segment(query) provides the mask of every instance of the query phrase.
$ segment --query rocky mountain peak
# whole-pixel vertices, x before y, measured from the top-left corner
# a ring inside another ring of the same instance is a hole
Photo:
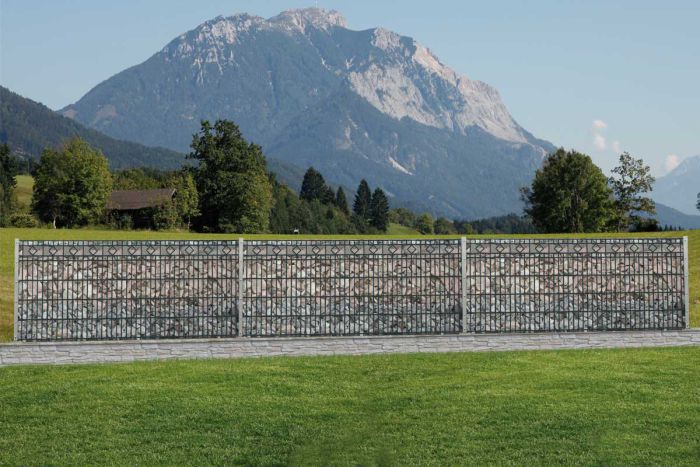
[[[355,187],[361,178],[371,179],[393,196],[411,203],[412,207],[455,216],[503,214],[520,208],[518,188],[526,183],[552,144],[537,140],[515,122],[495,88],[454,71],[419,41],[386,29],[352,30],[339,12],[317,8],[285,11],[268,19],[245,14],[214,18],[179,36],[145,62],[127,69],[97,86],[76,103],[62,110],[65,115],[115,137],[186,151],[200,120],[230,119],[238,123],[246,137],[261,144],[269,156],[304,168],[313,165],[327,173],[331,183]],[[489,192],[489,205],[476,202]],[[492,193],[492,186],[509,187]]]
[[[328,10],[320,8],[307,8],[303,9],[292,9],[284,11],[278,15],[267,20],[271,23],[289,28],[297,31],[305,32],[307,27],[311,26],[320,29],[327,29],[334,26],[347,28],[347,21],[340,13],[334,10]]]
[[[681,161],[682,162],[665,176],[669,177],[680,177],[692,172],[696,172],[700,171],[700,155],[696,155],[687,158]]]

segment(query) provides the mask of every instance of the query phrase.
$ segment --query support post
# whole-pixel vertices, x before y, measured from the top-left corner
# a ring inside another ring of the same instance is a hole
[[[466,299],[467,297],[467,283],[466,254],[466,237],[461,237],[461,298],[462,320],[462,333],[466,333],[467,323]]]
[[[238,329],[238,337],[244,336],[243,321],[243,310],[244,304],[243,300],[244,292],[244,239],[239,237],[238,242],[238,298],[237,302],[238,322],[237,331]]]
[[[684,299],[685,317],[684,315],[685,323],[685,328],[690,328],[690,305],[691,307],[689,296],[689,265],[688,242],[688,237],[684,235],[683,240],[683,272],[684,276],[683,280],[684,286]]]
[[[13,303],[13,338],[15,341],[19,340],[19,305],[18,301],[19,293],[19,280],[19,239],[15,239],[14,252],[14,262]]]

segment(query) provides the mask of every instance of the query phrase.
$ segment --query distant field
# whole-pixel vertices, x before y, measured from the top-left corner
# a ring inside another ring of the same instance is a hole
[[[76,229],[12,229],[0,229],[0,341],[11,340],[13,321],[12,305],[13,295],[13,271],[14,239],[59,240],[121,239],[125,240],[162,239],[235,239],[241,235],[202,234],[182,232],[120,231]],[[690,276],[691,326],[700,326],[700,230],[684,232],[664,232],[645,234],[598,234],[567,236],[571,237],[632,237],[636,236],[657,237],[675,237],[685,235],[689,236]],[[246,235],[245,238],[269,239],[322,239],[327,238],[344,239],[369,238],[379,239],[416,238],[460,238],[456,236],[426,236],[401,234],[377,236],[330,236],[264,235]],[[470,236],[470,238],[513,238],[518,236],[498,235]],[[524,237],[561,238],[565,235],[525,235]]]
[[[387,231],[387,235],[412,236],[421,236],[420,232],[412,228],[408,227],[398,224],[390,223],[389,227]]]
[[[29,175],[20,175],[16,177],[17,186],[16,187],[15,192],[17,196],[17,200],[21,210],[25,211],[29,211],[32,195],[34,183],[33,177]]]

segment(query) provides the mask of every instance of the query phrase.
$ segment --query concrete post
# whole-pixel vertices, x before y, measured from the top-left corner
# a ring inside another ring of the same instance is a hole
[[[462,332],[465,333],[467,326],[466,297],[467,299],[467,280],[466,257],[466,237],[461,237],[461,288],[462,328]]]
[[[683,272],[684,276],[684,296],[685,318],[685,327],[688,328],[690,327],[690,308],[691,306],[689,296],[689,264],[688,241],[688,237],[684,235],[683,240],[683,258],[684,268]]]
[[[19,286],[18,282],[19,276],[19,239],[15,239],[14,252],[14,277],[13,288],[14,292],[13,297],[13,330],[14,328],[13,338],[15,341],[19,340],[19,306],[18,302],[19,292]]]
[[[238,302],[237,300],[238,305],[237,309],[238,313],[238,336],[240,337],[244,336],[243,322],[244,292],[244,276],[245,272],[244,263],[244,239],[239,237],[238,242]]]

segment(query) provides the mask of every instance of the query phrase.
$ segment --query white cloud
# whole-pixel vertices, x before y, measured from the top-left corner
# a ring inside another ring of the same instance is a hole
[[[594,130],[603,130],[607,128],[607,123],[602,120],[598,119],[594,119],[592,123],[592,126]]]
[[[616,140],[617,141],[613,141],[612,145],[612,149],[616,154],[620,154],[622,151],[620,142]]]
[[[600,151],[602,151],[606,149],[607,145],[605,138],[603,136],[599,134],[595,134],[594,136],[593,134],[593,144],[596,149]]]
[[[665,157],[664,164],[664,168],[666,172],[670,172],[677,167],[680,163],[681,162],[679,157],[675,154],[670,154]]]

